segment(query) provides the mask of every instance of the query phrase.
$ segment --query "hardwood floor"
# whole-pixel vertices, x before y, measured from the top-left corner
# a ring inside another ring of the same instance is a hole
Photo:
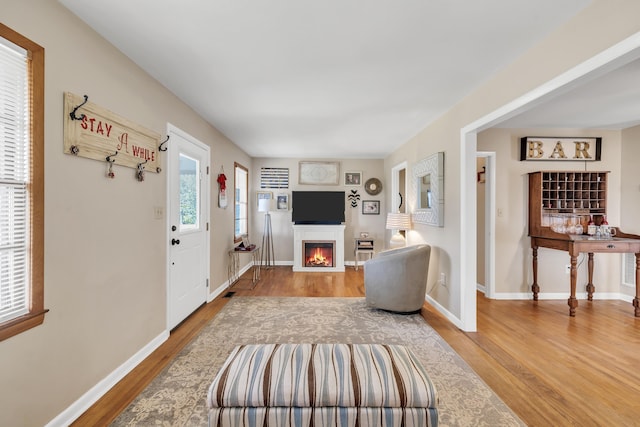
[[[478,294],[478,333],[464,333],[451,324],[428,303],[423,306],[422,315],[438,332],[528,426],[640,426],[640,318],[634,318],[632,304],[619,301],[581,301],[575,318],[569,317],[566,301],[507,301],[489,300]],[[173,331],[168,340],[78,419],[73,426],[108,425],[147,385],[230,299],[222,296],[200,308]],[[242,282],[229,289],[236,296],[364,297],[363,272],[348,267],[346,273],[293,273],[290,267],[277,267],[262,271],[261,280],[253,290],[242,290]]]

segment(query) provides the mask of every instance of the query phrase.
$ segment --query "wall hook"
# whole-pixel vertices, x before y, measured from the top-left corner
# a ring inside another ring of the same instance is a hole
[[[168,147],[162,147],[169,141],[170,137],[171,136],[167,135],[165,140],[160,144],[158,148],[160,152],[161,151],[167,151]]]
[[[145,181],[144,180],[144,165],[149,161],[147,160],[143,161],[145,162],[138,163],[137,168],[136,177],[139,182]]]
[[[116,160],[112,158],[118,155],[118,151],[117,151],[112,155],[110,155],[106,157],[106,161],[110,163],[114,163],[115,161]]]
[[[71,111],[70,116],[72,120],[82,120],[87,116],[84,114],[79,115],[81,116],[76,116],[76,111],[81,107],[88,102],[88,96],[84,94],[84,102],[83,102],[77,106]]]

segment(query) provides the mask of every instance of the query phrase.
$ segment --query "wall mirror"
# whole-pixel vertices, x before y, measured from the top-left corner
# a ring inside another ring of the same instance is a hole
[[[438,152],[414,164],[413,171],[413,182],[416,203],[413,214],[413,222],[443,227],[444,223],[444,152]]]

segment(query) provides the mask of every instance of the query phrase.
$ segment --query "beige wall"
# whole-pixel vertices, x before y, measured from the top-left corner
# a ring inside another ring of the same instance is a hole
[[[621,133],[616,131],[568,129],[543,130],[539,129],[490,129],[478,134],[478,150],[496,152],[496,210],[502,210],[503,215],[496,218],[495,244],[496,248],[495,276],[497,293],[510,294],[514,297],[529,293],[532,279],[530,240],[528,236],[528,173],[541,170],[610,171],[608,178],[608,189],[607,218],[611,225],[620,225],[621,141]],[[520,138],[525,136],[569,136],[602,137],[602,160],[598,162],[519,161],[520,151]],[[539,267],[538,278],[542,294],[564,294],[569,292],[569,277],[565,272],[565,266],[570,261],[567,253],[544,248],[538,250]],[[600,293],[620,293],[620,254],[597,254],[593,281],[596,286],[596,299]],[[586,253],[578,258],[578,293],[583,293],[587,280]]]
[[[256,191],[271,191],[274,196],[281,193],[287,193],[291,204],[291,191],[345,191],[346,195],[350,194],[351,190],[356,190],[360,196],[357,208],[352,208],[348,200],[346,200],[345,225],[345,262],[354,261],[354,238],[364,231],[370,232],[370,237],[375,239],[374,245],[377,251],[384,249],[390,237],[386,237],[385,229],[386,213],[389,212],[385,199],[386,194],[390,192],[390,182],[383,180],[383,161],[372,159],[340,159],[340,184],[336,186],[304,185],[298,185],[298,164],[302,159],[286,158],[282,159],[258,158],[253,160],[253,168],[251,180],[254,190],[251,195],[252,205],[256,209]],[[293,264],[293,231],[291,219],[291,210],[285,211],[271,211],[272,231],[276,264]],[[289,190],[260,190],[260,170],[264,167],[289,168]],[[382,192],[374,196],[367,194],[362,186],[344,186],[344,175],[346,171],[362,171],[362,183],[371,178],[378,178],[383,184]],[[253,216],[252,242],[261,244],[264,228],[264,215],[256,212]],[[380,200],[380,215],[362,215],[362,204],[362,200]],[[312,159],[317,162],[323,159]]]
[[[134,180],[134,169],[115,166],[116,179],[105,179],[105,163],[63,154],[63,92],[69,91],[79,95],[87,94],[90,100],[134,122],[164,135],[168,121],[212,147],[212,169],[216,172],[223,163],[226,171],[233,171],[233,160],[239,160],[251,168],[251,159],[167,90],[54,0],[1,0],[2,22],[45,48],[45,305],[49,310],[43,325],[0,343],[0,426],[33,426],[46,424],[165,330],[166,326],[165,267],[167,231],[164,220],[154,220],[153,207],[166,205],[166,174],[147,173],[143,183]],[[231,246],[233,230],[233,209],[217,209],[212,197],[211,280],[212,288],[222,285],[227,280],[224,250]],[[166,166],[166,154],[161,154],[161,163]]]
[[[463,283],[459,273],[463,271],[460,264],[476,261],[465,259],[467,251],[461,246],[468,243],[475,245],[475,235],[462,237],[461,203],[468,200],[461,197],[461,187],[470,184],[471,180],[461,183],[461,169],[462,161],[468,150],[461,150],[461,130],[515,100],[626,38],[640,32],[640,2],[633,0],[595,0],[591,5],[509,65],[497,73],[489,80],[409,141],[385,160],[385,175],[390,178],[392,166],[404,161],[413,164],[421,159],[438,151],[445,151],[445,227],[418,226],[410,235],[413,242],[425,241],[433,246],[428,283],[428,295],[438,304],[444,308],[452,319],[462,319],[462,290],[475,289],[475,283]],[[442,271],[449,277],[450,287],[433,286],[434,282]],[[522,277],[496,278],[497,287],[501,285],[500,280],[518,283],[524,282]],[[521,266],[513,266],[517,270],[524,271],[524,265],[527,261],[522,253],[520,260]],[[475,282],[475,268],[465,264],[474,271],[469,280]],[[475,170],[468,170],[467,174],[475,174]]]

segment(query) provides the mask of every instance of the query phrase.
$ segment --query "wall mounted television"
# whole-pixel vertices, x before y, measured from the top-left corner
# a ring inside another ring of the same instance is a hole
[[[292,191],[292,221],[296,224],[310,224],[335,225],[345,222],[345,191]]]

